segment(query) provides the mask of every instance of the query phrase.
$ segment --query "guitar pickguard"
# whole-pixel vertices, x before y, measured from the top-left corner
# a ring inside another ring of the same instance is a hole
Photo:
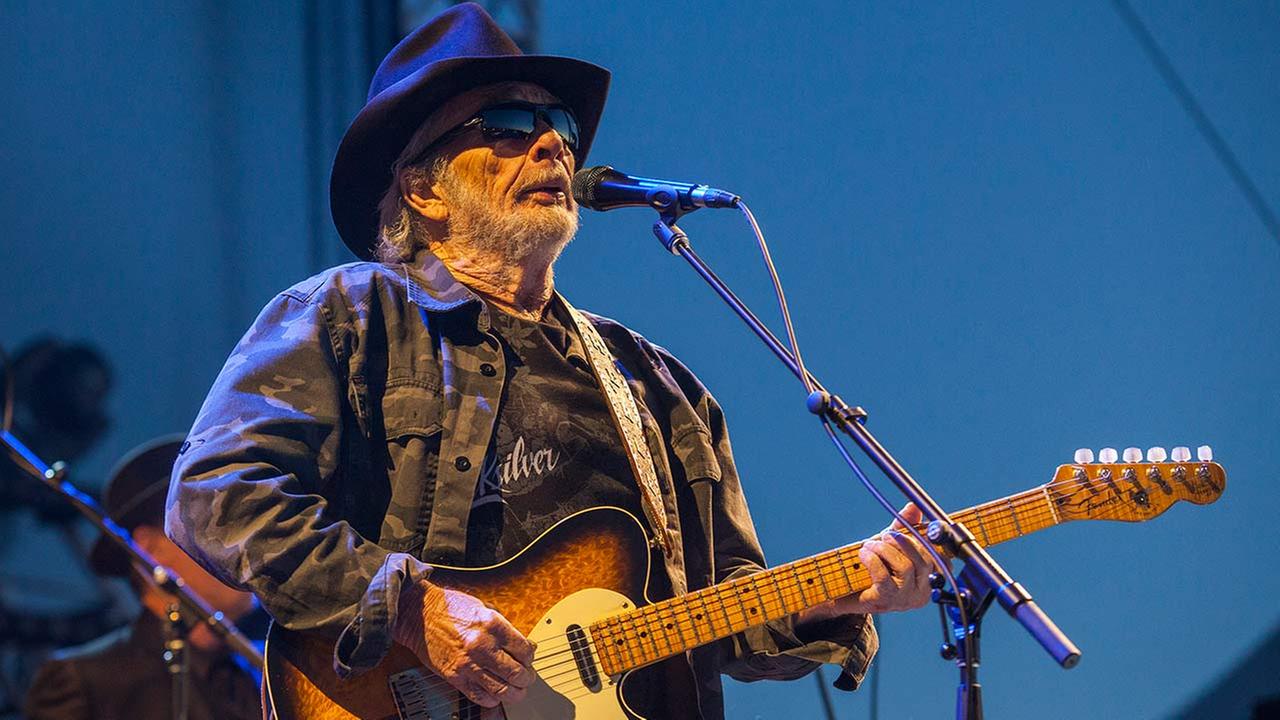
[[[542,617],[528,634],[528,638],[537,644],[533,665],[538,677],[522,702],[504,705],[508,720],[564,720],[570,718],[622,720],[638,716],[624,712],[619,685],[620,678],[606,676],[598,663],[592,639],[584,634],[570,633],[570,628],[585,628],[598,619],[636,608],[635,603],[620,593],[605,589],[593,588],[576,592],[558,602]]]

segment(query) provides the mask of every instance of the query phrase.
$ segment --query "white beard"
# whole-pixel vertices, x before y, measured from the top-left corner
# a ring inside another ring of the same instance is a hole
[[[449,240],[473,248],[482,253],[501,259],[509,266],[523,265],[532,259],[544,260],[550,266],[575,235],[579,225],[578,208],[570,197],[567,206],[520,205],[514,212],[504,212],[498,209],[476,188],[459,178],[453,170],[447,167],[437,178],[449,205],[449,213],[446,223]]]

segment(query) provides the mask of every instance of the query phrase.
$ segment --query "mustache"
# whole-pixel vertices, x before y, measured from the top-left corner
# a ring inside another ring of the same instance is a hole
[[[568,190],[570,182],[568,174],[562,170],[548,168],[547,170],[538,172],[535,176],[527,179],[520,187],[518,193],[523,194],[536,188],[553,186],[564,192]]]

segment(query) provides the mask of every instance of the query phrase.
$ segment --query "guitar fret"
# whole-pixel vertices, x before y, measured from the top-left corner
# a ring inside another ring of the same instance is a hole
[[[735,624],[729,613],[729,604],[725,599],[724,594],[727,584],[713,586],[713,590],[719,607],[725,619],[728,634],[732,634],[735,630]]]
[[[760,582],[764,578],[758,578],[750,581],[750,586],[753,590],[759,603],[760,612],[763,616],[761,619],[767,618],[771,615],[770,610],[764,597],[760,587]]]
[[[663,633],[668,645],[668,649],[674,654],[682,651],[685,646],[689,644],[677,619],[675,618],[673,613],[669,613],[665,619],[663,618],[662,611],[665,606],[661,604],[653,605],[657,609],[655,613],[663,627]],[[674,630],[676,638],[676,642],[672,642],[671,636]]]
[[[786,601],[785,595],[783,594],[780,581],[776,578],[772,578],[770,584],[779,597],[781,610],[783,615],[788,615],[792,613]],[[775,573],[769,573],[771,577]]]
[[[635,656],[634,643],[631,642],[632,638],[628,637],[627,632],[627,626],[620,617],[615,616],[612,619],[616,631],[614,647],[620,657],[625,661],[633,665],[637,664]]]
[[[985,525],[984,516],[985,513],[979,508],[975,513],[978,520],[979,527],[983,535],[984,540],[983,544],[988,545],[992,544],[991,542],[989,533]]]
[[[656,658],[664,655],[663,649],[659,642],[659,635],[661,631],[661,625],[654,622],[654,618],[656,611],[652,605],[644,607],[640,610],[637,616],[637,621],[640,625],[640,636],[649,640],[649,644],[652,648]]]
[[[697,599],[699,600],[702,610],[700,614],[700,618],[705,621],[708,630],[713,638],[718,637],[715,627],[714,622],[711,618],[706,600],[708,594],[712,591],[712,587],[698,593]],[[699,619],[697,616],[695,619]]]
[[[853,585],[848,574],[848,570],[838,548],[823,555],[835,565],[834,569],[831,573],[831,580],[835,588],[835,593],[834,597],[842,597],[849,594],[853,591]]]
[[[843,554],[847,548],[843,548],[835,550],[836,556],[837,564],[847,584],[850,593],[855,592],[855,583],[849,571],[849,564],[844,558]]]
[[[802,579],[799,574],[798,563],[790,563],[788,566],[795,580],[797,590],[805,607],[812,605],[805,594]]]
[[[1009,513],[1013,521],[1014,525],[1015,536],[1020,536],[1024,534],[1021,527],[1016,511],[1012,503],[1012,499],[1007,497],[1004,501],[1009,511]]]
[[[734,597],[743,616],[742,627],[733,626],[734,631],[738,631],[745,628],[745,626],[749,624],[749,617],[747,608],[741,597],[741,591],[736,587],[731,587],[730,592]]]
[[[1056,507],[1051,497],[1047,486],[1042,486],[1041,489],[1044,495],[1045,500],[1051,512],[1053,520],[1053,524],[1060,524],[1061,521]]]
[[[826,583],[821,565],[820,559],[821,555],[813,560],[815,568],[815,573],[817,576],[825,597],[829,600],[835,597],[830,591]]]

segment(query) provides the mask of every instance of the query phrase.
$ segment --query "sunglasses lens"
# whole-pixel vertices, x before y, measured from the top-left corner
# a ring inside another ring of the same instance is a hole
[[[549,107],[544,112],[549,124],[555,129],[572,149],[576,150],[578,145],[578,127],[574,116],[566,108],[558,107]]]
[[[517,138],[528,137],[535,129],[535,114],[529,109],[510,107],[512,108],[493,108],[483,111],[480,115],[482,122],[482,129],[487,136],[493,138]]]
[[[576,150],[579,137],[577,123],[571,111],[561,106],[503,106],[484,110],[478,115],[481,119],[481,128],[486,137],[493,139],[527,139],[535,132],[539,116],[555,130],[572,150]]]

